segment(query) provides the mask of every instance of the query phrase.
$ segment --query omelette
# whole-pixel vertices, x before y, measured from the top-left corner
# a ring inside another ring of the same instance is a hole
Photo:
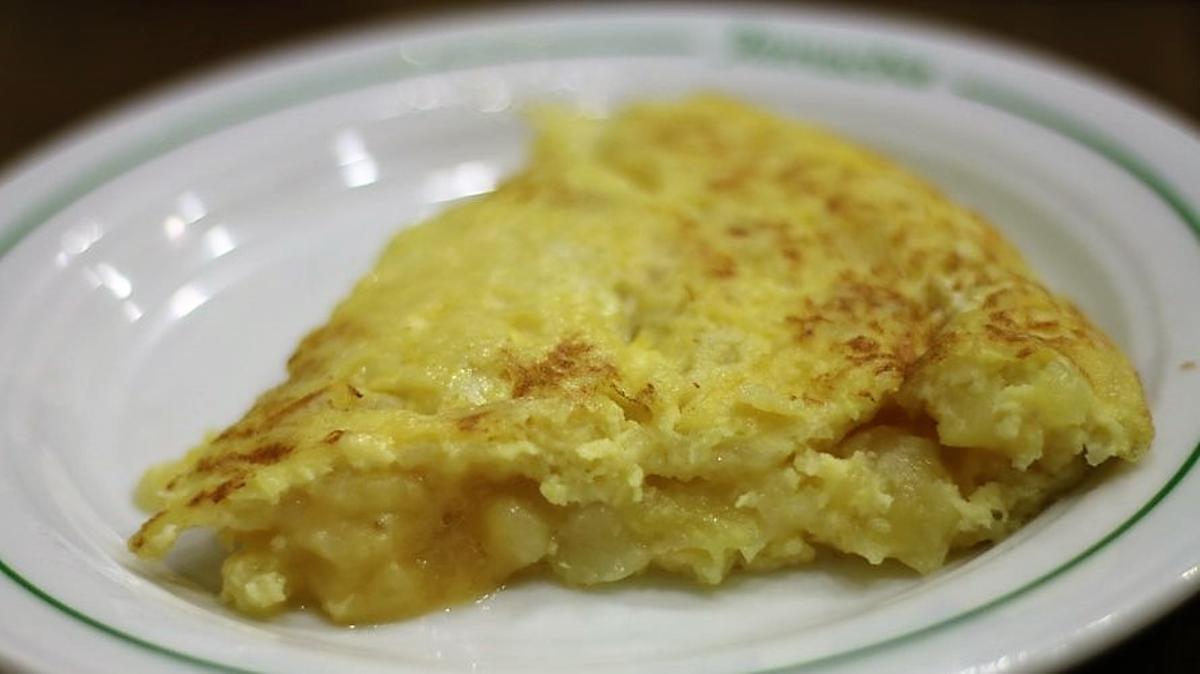
[[[138,489],[139,502],[155,513],[128,541],[137,556],[160,559],[189,527],[213,530],[227,548],[220,596],[237,611],[261,617],[295,606],[316,606],[335,623],[372,623],[409,617],[481,596],[538,568],[572,586],[595,586],[656,569],[712,586],[734,573],[803,565],[820,553],[899,562],[922,574],[937,570],[952,553],[1002,539],[1105,460],[1138,460],[1154,435],[1141,384],[1128,360],[1071,302],[1047,290],[991,225],[889,160],[829,133],[717,95],[635,104],[600,119],[550,107],[534,113],[538,133],[527,165],[489,195],[457,205],[394,236],[371,271],[287,360],[287,380],[262,394],[242,418],[174,462],[150,469]]]

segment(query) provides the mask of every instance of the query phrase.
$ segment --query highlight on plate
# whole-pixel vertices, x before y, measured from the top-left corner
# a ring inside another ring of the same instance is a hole
[[[372,270],[290,357],[287,380],[262,394],[241,419],[175,461],[149,470],[137,495],[154,514],[128,542],[141,557],[161,558],[188,527],[209,527],[228,547],[221,597],[240,612],[264,616],[291,606],[314,605],[338,623],[376,622],[412,616],[489,593],[520,572],[540,567],[571,586],[608,584],[653,568],[714,585],[733,574],[801,565],[820,554],[852,554],[875,565],[892,558],[923,574],[939,568],[952,553],[1002,539],[1105,460],[1137,460],[1154,434],[1141,387],[1129,361],[1070,302],[1046,289],[991,226],[897,165],[838,136],[712,95],[632,105],[602,120],[551,107],[535,111],[538,134],[529,164],[488,196],[460,204],[393,238]]]

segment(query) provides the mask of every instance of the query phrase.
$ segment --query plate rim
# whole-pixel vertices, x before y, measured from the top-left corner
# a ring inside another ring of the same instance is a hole
[[[368,29],[353,29],[271,50],[259,56],[223,65],[136,99],[35,150],[0,174],[0,192],[91,141],[113,135],[122,124],[166,114],[171,106],[206,95],[223,98],[236,111],[207,125],[183,122],[184,133],[169,134],[169,143],[154,143],[101,163],[43,193],[38,205],[21,209],[17,216],[0,223],[0,264],[27,237],[60,211],[132,169],[187,144],[252,119],[326,96],[403,78],[449,74],[461,68],[409,68],[407,72],[375,72],[369,81],[344,81],[324,91],[291,84],[292,96],[268,97],[265,108],[236,101],[235,90],[254,77],[276,78],[286,88],[285,71],[322,70],[338,52],[399,43],[412,37],[443,38],[457,28],[498,22],[509,30],[512,17],[559,19],[583,25],[601,18],[594,9],[552,10],[537,7],[514,10],[467,12],[454,17],[412,22],[399,21]],[[856,12],[756,7],[748,16],[728,9],[683,3],[664,3],[639,7],[638,13],[657,18],[664,9],[680,19],[694,17],[730,22],[763,20],[772,15],[798,25],[806,18],[870,18],[868,25],[886,30],[915,31],[922,37],[994,53],[1013,50],[1112,99],[1126,102],[1194,138],[1196,132],[1172,112],[1097,75],[1039,52],[937,24]],[[961,87],[950,85],[951,93],[1022,119],[1083,146],[1108,161],[1158,197],[1200,242],[1200,219],[1194,206],[1149,164],[1091,124],[984,78]],[[1137,510],[1101,539],[1029,582],[965,611],[875,642],[814,659],[755,671],[762,674],[798,671],[838,664],[882,651],[968,621],[1054,580],[1110,545],[1149,514],[1183,481],[1200,458],[1199,441],[1168,480]],[[118,640],[186,664],[233,672],[249,671],[156,644],[88,616],[29,581],[0,557],[0,572],[28,593],[67,616]],[[1196,588],[1178,588],[1173,592],[1140,603],[1148,615],[1126,618],[1117,637],[1126,635],[1187,599]],[[557,57],[542,55],[531,59],[485,61],[464,66],[470,68],[552,60]],[[1105,645],[1078,644],[1066,661],[1082,659]],[[573,59],[615,55],[576,53],[556,58]]]

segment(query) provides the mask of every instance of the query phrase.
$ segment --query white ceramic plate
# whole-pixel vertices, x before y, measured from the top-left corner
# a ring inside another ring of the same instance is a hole
[[[0,650],[17,665],[52,671],[177,671],[207,668],[256,671],[765,672],[821,670],[992,671],[1063,666],[1115,641],[1187,597],[1200,579],[1200,531],[1197,527],[1200,373],[1184,366],[1200,357],[1199,141],[1172,117],[1097,79],[1010,49],[913,25],[828,14],[771,10],[701,10],[675,6],[661,10],[524,12],[372,32],[276,56],[160,95],[64,140],[9,174],[0,189],[0,571]],[[638,581],[601,592],[578,592],[535,581],[454,610],[379,628],[337,629],[303,613],[262,624],[234,616],[213,599],[202,537],[164,572],[133,560],[122,542],[141,520],[129,497],[140,471],[235,418],[260,389],[281,377],[284,359],[300,335],[320,322],[392,232],[458,199],[486,191],[520,160],[527,137],[517,109],[527,100],[564,99],[602,110],[624,99],[668,96],[715,88],[834,128],[896,157],[999,224],[1054,287],[1073,297],[1129,352],[1144,379],[1159,432],[1150,455],[1136,468],[1107,470],[1009,540],[923,580],[894,569],[845,564],[739,579],[715,593]]]

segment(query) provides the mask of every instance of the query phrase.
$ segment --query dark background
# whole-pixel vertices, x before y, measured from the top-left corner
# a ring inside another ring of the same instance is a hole
[[[381,0],[273,1],[69,0],[0,0],[0,168],[75,123],[163,84],[263,50],[357,26],[416,18],[451,11],[435,2],[385,2]],[[840,4],[855,9],[878,10],[974,31],[1047,52],[1106,75],[1156,100],[1196,125],[1200,120],[1200,1],[966,0],[862,0]],[[1078,669],[1089,674],[1111,665],[1117,671],[1200,672],[1200,599],[1195,599],[1145,631]],[[460,11],[481,8],[496,3],[465,1],[443,3]]]

